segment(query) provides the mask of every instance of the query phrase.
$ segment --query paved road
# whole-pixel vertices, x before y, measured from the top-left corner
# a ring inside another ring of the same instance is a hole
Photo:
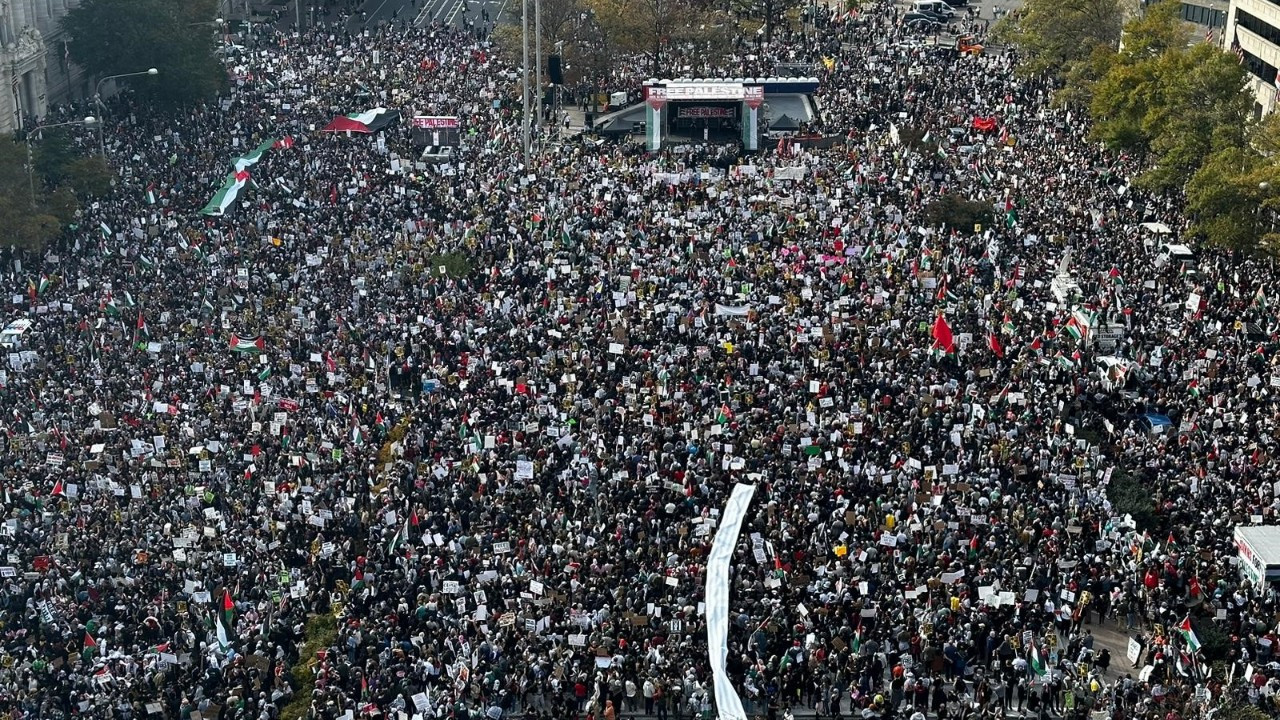
[[[422,5],[417,15],[416,24],[423,25],[436,21],[457,26],[461,26],[468,17],[474,22],[482,22],[482,14],[487,11],[491,25],[507,12],[518,11],[519,5],[511,0],[420,0]]]

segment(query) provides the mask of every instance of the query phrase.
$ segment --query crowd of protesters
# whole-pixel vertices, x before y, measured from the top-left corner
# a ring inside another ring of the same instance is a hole
[[[124,96],[110,109],[105,141],[118,183],[56,248],[4,261],[5,318],[33,323],[5,345],[0,578],[0,712],[11,718],[276,718],[289,706],[309,718],[709,718],[715,713],[702,604],[707,553],[733,483],[757,484],[732,573],[728,672],[750,715],[895,718],[1034,717],[1195,718],[1226,698],[1270,707],[1276,686],[1276,596],[1241,579],[1230,534],[1237,524],[1270,523],[1280,503],[1267,471],[1276,447],[1274,265],[1198,247],[1194,263],[1161,249],[1186,228],[1176,202],[1128,187],[1142,167],[1086,141],[1086,122],[1049,106],[1049,83],[1015,75],[1010,53],[962,56],[907,42],[891,5],[872,3],[858,16],[823,16],[816,40],[742,48],[723,75],[782,61],[813,63],[821,81],[814,127],[841,140],[828,150],[782,142],[754,155],[706,147],[647,154],[630,145],[553,142],[526,167],[510,66],[471,33],[398,24],[353,35],[321,25],[296,36],[263,29],[229,65],[236,86],[226,99],[178,113],[157,113]],[[450,164],[419,164],[406,122],[372,135],[319,132],[333,117],[379,108],[462,119],[462,145]],[[224,215],[200,214],[233,165],[267,144]],[[929,208],[954,193],[988,207],[978,227],[945,228]],[[1118,485],[1146,489],[1152,512],[1129,517],[1109,500]],[[1104,630],[1142,638],[1137,664],[1096,641]]]

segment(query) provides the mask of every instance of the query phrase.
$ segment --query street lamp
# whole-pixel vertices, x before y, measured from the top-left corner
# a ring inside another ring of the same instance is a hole
[[[158,70],[155,68],[150,68],[144,71],[120,74],[107,76],[99,80],[95,88],[94,100],[99,110],[99,116],[98,129],[100,148],[100,153],[105,159],[105,143],[103,131],[105,108],[101,100],[100,93],[102,85],[109,80],[143,75],[152,76],[158,75]]]
[[[34,136],[40,131],[44,129],[75,125],[93,126],[95,124],[99,124],[99,120],[93,116],[88,116],[79,120],[37,126],[29,131],[26,137],[27,153],[27,167],[30,188],[32,209],[36,210],[36,198],[34,178],[34,164],[31,143]]]

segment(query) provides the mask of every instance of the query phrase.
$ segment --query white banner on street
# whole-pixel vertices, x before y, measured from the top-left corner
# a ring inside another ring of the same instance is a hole
[[[729,599],[729,570],[741,525],[755,490],[755,485],[736,484],[723,512],[722,523],[717,531],[708,559],[705,601],[708,652],[712,670],[715,697],[719,720],[748,720],[739,695],[731,684],[726,672]]]

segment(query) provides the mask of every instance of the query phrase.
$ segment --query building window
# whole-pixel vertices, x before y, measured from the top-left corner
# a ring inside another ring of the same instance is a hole
[[[1242,10],[1237,9],[1237,25],[1252,32],[1273,45],[1280,45],[1280,30],[1252,15]],[[1244,65],[1249,72],[1266,84],[1275,84],[1277,73],[1276,68],[1250,52],[1243,50]]]
[[[1226,27],[1226,14],[1219,10],[1190,3],[1181,3],[1181,18],[1195,24],[1216,28]],[[1279,4],[1280,0],[1270,0]]]

